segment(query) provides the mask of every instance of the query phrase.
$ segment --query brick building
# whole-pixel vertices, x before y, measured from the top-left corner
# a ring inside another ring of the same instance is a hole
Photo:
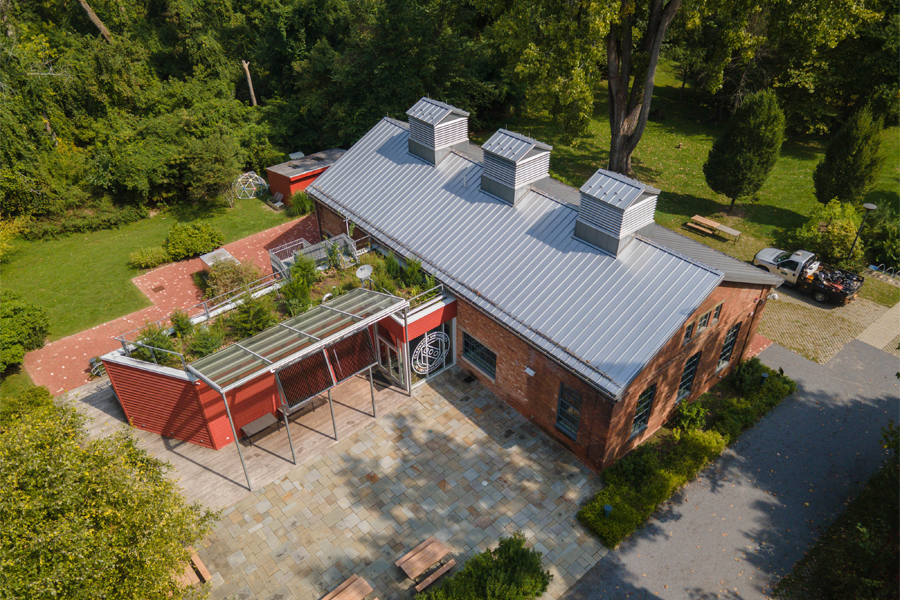
[[[414,258],[445,287],[441,306],[427,313],[415,334],[387,318],[372,329],[380,366],[399,383],[410,385],[456,363],[594,469],[603,469],[658,429],[679,403],[692,401],[732,369],[744,356],[770,291],[782,280],[654,223],[658,190],[615,173],[599,170],[578,190],[549,178],[550,145],[501,129],[481,147],[468,142],[468,112],[424,98],[408,111],[409,123],[383,118],[307,190],[316,202],[322,236],[347,234],[353,222],[354,237],[369,236],[376,247],[403,259]],[[441,353],[439,369],[426,356]]]

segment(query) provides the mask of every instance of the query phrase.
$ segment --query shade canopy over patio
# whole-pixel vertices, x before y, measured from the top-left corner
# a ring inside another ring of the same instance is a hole
[[[227,392],[257,377],[267,371],[274,372],[282,367],[320,351],[329,346],[366,328],[383,318],[408,307],[408,300],[363,288],[357,288],[310,310],[188,365],[190,371],[219,392]]]

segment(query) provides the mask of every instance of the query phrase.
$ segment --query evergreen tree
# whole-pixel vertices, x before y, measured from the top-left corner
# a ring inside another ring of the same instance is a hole
[[[731,199],[729,211],[733,209],[736,199],[754,194],[762,187],[778,158],[784,135],[785,119],[773,91],[762,91],[748,97],[730,120],[724,131],[714,144],[703,167],[703,171],[708,185],[716,192],[724,195]]]
[[[818,164],[813,174],[813,180],[816,198],[823,204],[835,199],[845,202],[859,202],[875,185],[883,160],[880,152],[882,123],[880,119],[874,119],[870,107],[866,107],[856,112],[828,143],[823,161]]]

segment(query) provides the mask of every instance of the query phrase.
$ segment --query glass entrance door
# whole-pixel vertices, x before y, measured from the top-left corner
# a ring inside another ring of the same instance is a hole
[[[403,369],[398,350],[378,335],[377,339],[378,345],[378,360],[381,367],[394,381],[400,385],[404,385],[403,378]]]

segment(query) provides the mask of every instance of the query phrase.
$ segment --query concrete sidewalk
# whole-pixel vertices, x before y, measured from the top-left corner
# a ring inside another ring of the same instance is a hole
[[[825,365],[813,363],[775,344],[759,356],[769,367],[781,368],[798,383],[798,391],[749,430],[709,468],[670,501],[644,528],[598,563],[566,596],[566,600],[645,598],[684,599],[728,598],[745,600],[770,598],[772,587],[785,575],[876,471],[886,456],[880,445],[881,428],[898,415],[897,358],[855,339]]]

